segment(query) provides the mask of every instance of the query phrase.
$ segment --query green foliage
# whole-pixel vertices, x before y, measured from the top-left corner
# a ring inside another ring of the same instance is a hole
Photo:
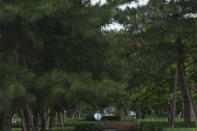
[[[123,36],[129,40],[125,41],[127,46],[123,47],[124,53],[124,57],[122,58],[127,58],[128,62],[130,65],[130,74],[128,83],[129,83],[128,87],[131,94],[130,99],[134,109],[137,104],[140,111],[157,112],[157,111],[162,112],[167,116],[170,112],[171,103],[174,84],[174,77],[175,73],[174,71],[178,62],[180,62],[179,55],[179,47],[182,42],[183,50],[183,56],[182,60],[185,66],[186,74],[188,78],[195,72],[189,67],[196,62],[194,62],[196,54],[191,50],[196,50],[196,46],[194,46],[197,40],[195,27],[196,23],[196,18],[186,17],[188,9],[192,9],[188,12],[195,14],[196,10],[191,6],[197,4],[194,0],[188,1],[159,1],[149,0],[148,4],[143,6],[139,6],[135,8],[127,8],[123,10],[117,8],[115,14],[116,14],[115,19],[125,26],[125,32]],[[178,105],[182,105],[182,98],[178,96]],[[187,79],[189,84],[192,88],[194,83],[190,80],[192,79]],[[183,106],[178,106],[177,110],[181,111]],[[180,43],[176,43],[179,38],[181,41]],[[180,92],[177,93],[180,95]]]
[[[127,110],[129,106],[135,111],[136,105],[140,106],[140,112],[156,113],[161,112],[166,115],[169,111],[172,97],[172,90],[177,59],[177,39],[180,39],[184,47],[183,57],[183,61],[186,67],[185,70],[191,86],[193,98],[197,97],[195,89],[197,67],[193,64],[197,60],[195,43],[197,39],[196,24],[196,19],[184,16],[189,12],[196,13],[196,1],[192,0],[186,2],[180,1],[176,3],[163,0],[161,1],[149,0],[147,5],[134,8],[118,9],[119,5],[131,2],[134,0],[109,0],[105,5],[91,5],[91,0],[54,0],[50,1],[44,0],[16,0],[12,1],[8,0],[0,0],[0,88],[0,115],[6,114],[12,114],[26,109],[27,105],[30,107],[33,113],[42,114],[50,108],[52,115],[57,112],[74,110],[80,106],[82,111],[91,112],[96,109],[103,109],[110,105],[115,106],[119,109]],[[111,23],[114,19],[124,25],[125,30],[117,31],[103,31],[102,28],[107,24]],[[79,123],[75,125],[77,130],[93,130],[101,127],[92,123]],[[178,111],[182,111],[182,98],[178,97]],[[3,116],[0,121],[4,121]]]
[[[160,121],[156,120],[158,121],[147,122],[149,121],[145,122],[141,122],[139,125],[141,129],[141,130],[146,131],[153,131],[162,130],[166,130],[164,129],[168,127],[168,124],[166,120],[166,122],[162,121]],[[183,129],[184,125],[184,122],[182,121],[176,122],[176,128],[174,129],[179,128],[176,130],[181,129],[183,130],[184,128]],[[194,123],[192,123],[192,127],[194,127]]]
[[[76,131],[98,131],[102,130],[103,126],[103,124],[98,122],[82,122],[78,123],[73,123],[73,125],[76,129]]]
[[[195,128],[166,128],[162,129],[162,131],[196,131],[197,129]]]
[[[46,129],[46,131],[75,131],[75,127],[69,126],[70,127],[66,127],[63,129],[60,127],[55,127],[50,129]],[[12,128],[12,131],[22,131],[22,129],[20,128]]]
[[[49,109],[53,113],[65,110],[74,110],[77,106],[86,104],[94,108],[97,107],[103,108],[108,105],[115,102],[109,98],[114,94],[116,86],[122,87],[122,83],[116,82],[104,75],[106,71],[104,63],[104,53],[107,47],[108,42],[102,31],[102,27],[109,23],[111,18],[112,12],[111,8],[105,6],[91,5],[89,0],[85,1],[73,0],[58,0],[48,1],[44,0],[38,1],[32,1],[16,0],[11,2],[12,1],[0,1],[0,58],[0,92],[0,115],[5,114],[4,112],[7,111],[11,114],[21,112],[21,110],[26,110],[28,105],[33,113],[41,115]],[[2,116],[2,121],[5,121]]]
[[[71,126],[67,126],[69,127],[66,127],[63,129],[59,127],[48,129],[45,130],[48,131],[76,131],[75,127]]]

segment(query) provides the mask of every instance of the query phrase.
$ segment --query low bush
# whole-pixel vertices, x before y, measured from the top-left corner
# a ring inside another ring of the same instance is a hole
[[[15,122],[17,123],[12,123],[12,128],[22,128],[22,123],[19,121]]]
[[[103,116],[102,119],[103,120],[118,121],[122,120],[121,119],[121,117],[119,116]]]
[[[75,128],[76,127],[68,126],[70,127],[65,127],[64,130],[62,128],[58,127],[50,128],[51,129],[46,129],[46,131],[76,131]],[[12,128],[12,131],[22,131],[22,128]]]
[[[121,119],[121,117],[119,116],[103,116],[101,120],[102,121],[120,121]],[[86,121],[95,121],[94,117],[92,116],[88,116],[87,118],[86,116]]]
[[[71,126],[75,127],[75,131],[101,131],[103,127],[103,123],[94,121],[95,122],[85,121],[77,121],[79,122],[75,122],[65,123],[65,126]]]
[[[167,130],[166,131],[168,131],[167,128],[168,130],[169,129],[168,122],[163,121],[159,122],[160,121],[156,122],[142,122],[138,123],[138,127],[140,127],[141,131],[163,131],[161,130],[165,129]],[[178,129],[182,128],[182,130],[184,126],[184,122],[180,121],[181,122],[176,122],[175,125],[176,128],[175,129],[177,128]],[[194,127],[194,123],[192,121],[192,127]],[[180,130],[175,130],[178,131]],[[169,130],[169,131],[170,131],[172,130]]]
[[[197,128],[165,128],[161,131],[197,131]]]
[[[95,121],[95,120],[93,116],[87,116],[86,119],[86,121]]]
[[[66,127],[65,126],[64,130],[63,129],[59,127],[48,129],[46,129],[46,131],[76,131],[75,128],[76,127],[70,126]]]
[[[66,120],[65,123],[65,127],[67,127],[63,130],[66,131],[101,131],[103,127],[103,123],[102,122],[92,121],[75,120],[72,119],[70,120]],[[13,123],[12,125],[12,129],[15,131],[21,131],[22,126],[21,122],[17,123]],[[48,131],[62,131],[61,125],[59,124],[53,124],[52,127],[54,128],[48,129],[46,130]],[[74,130],[73,128],[74,126]]]
[[[22,131],[22,128],[12,128],[12,131]]]

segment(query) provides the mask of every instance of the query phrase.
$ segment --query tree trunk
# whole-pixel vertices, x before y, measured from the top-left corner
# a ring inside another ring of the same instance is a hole
[[[50,112],[50,108],[48,108],[48,112],[46,114],[46,126],[45,124],[46,129],[50,128],[50,123],[51,119],[50,115],[51,117]]]
[[[182,67],[184,64],[184,56],[183,58],[184,50],[184,45],[182,43],[180,38],[179,37],[176,41],[177,48],[178,58],[178,64],[180,73],[179,77],[180,75],[180,85],[182,93],[184,105],[184,126],[186,127],[190,127],[191,125],[191,114],[190,103],[189,99],[185,85],[183,74],[184,74],[184,69],[182,72]]]
[[[64,111],[64,120],[66,120],[67,116],[67,111]]]
[[[197,128],[197,110],[195,105],[191,96],[191,93],[188,87],[185,74],[184,71],[183,65],[180,65],[181,71],[182,76],[184,81],[186,93],[188,97],[189,101],[189,103],[191,106],[189,107],[192,107],[193,112],[194,110],[194,116],[195,122],[196,126],[195,124],[196,128]],[[191,116],[191,109],[190,111],[190,118]]]
[[[195,113],[192,107],[191,108],[191,116],[194,118],[195,122],[195,127],[197,127],[197,117],[195,117]]]
[[[130,117],[131,117],[130,108],[131,107],[127,107],[127,116]]]
[[[55,115],[55,119],[54,117],[55,121],[56,126],[59,122],[58,115],[58,114],[56,111]]]
[[[121,117],[125,117],[125,114],[123,108],[121,108],[120,112],[121,110]]]
[[[10,109],[4,109],[3,114],[3,116],[1,116],[3,119],[3,131],[11,131],[11,121],[12,115],[9,110]]]
[[[140,117],[139,108],[137,103],[136,105],[136,119],[139,119]]]
[[[23,131],[28,131],[27,128],[27,127],[26,124],[27,126],[25,118],[24,110],[21,110],[21,117],[23,129]]]
[[[40,113],[41,125],[41,131],[45,131],[45,120],[44,111],[41,111]]]
[[[38,113],[39,112],[35,111],[33,113],[33,120],[35,128],[36,131],[38,131],[38,120],[39,118]]]
[[[32,129],[34,131],[36,131],[36,129],[34,125],[33,118],[33,116],[32,111],[28,105],[27,106],[27,111],[29,119],[31,123]]]
[[[62,127],[64,130],[64,119],[63,114],[64,113],[60,112],[60,118]]]
[[[176,104],[177,90],[178,75],[178,67],[177,65],[176,70],[175,81],[174,86],[173,99],[172,104],[171,115],[169,119],[170,121],[170,127],[174,128],[175,124],[176,112]]]
[[[185,86],[184,79],[183,77],[181,68],[179,66],[180,72],[180,78],[181,86],[180,84],[182,93],[184,105],[184,125],[186,128],[191,127],[191,108],[189,99],[187,93]]]

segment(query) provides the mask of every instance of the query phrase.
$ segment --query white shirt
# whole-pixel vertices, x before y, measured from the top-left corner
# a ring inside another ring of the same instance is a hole
[[[100,113],[95,113],[94,116],[95,119],[100,120],[102,117]]]

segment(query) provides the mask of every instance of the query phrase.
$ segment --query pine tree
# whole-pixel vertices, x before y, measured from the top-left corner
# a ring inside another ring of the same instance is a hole
[[[195,44],[196,44],[196,20],[195,15],[197,2],[194,0],[181,0],[177,1],[171,0],[172,1],[162,0],[150,0],[147,5],[135,8],[128,8],[123,11],[117,8],[117,20],[124,25],[128,33],[129,37],[133,37],[131,39],[137,43],[136,46],[139,45],[141,49],[138,48],[137,50],[143,50],[149,48],[151,53],[148,53],[150,57],[155,60],[155,63],[161,62],[163,61],[170,66],[174,63],[176,63],[178,67],[179,72],[180,82],[182,93],[184,101],[184,113],[185,127],[191,127],[191,108],[190,110],[191,105],[195,110],[195,105],[191,104],[193,103],[185,77],[185,72],[187,68],[185,63],[192,63],[193,59],[195,55],[192,51],[196,48]],[[191,59],[187,59],[190,57]]]
[[[12,72],[14,72],[18,69],[26,68],[34,77],[23,77],[29,73],[20,74],[14,73],[7,75],[2,75],[1,89],[0,90],[5,92],[5,94],[9,94],[9,88],[13,83],[12,81],[20,81],[21,90],[25,90],[24,94],[29,93],[32,97],[27,97],[27,101],[19,103],[20,107],[16,110],[21,114],[23,120],[27,120],[29,121],[24,121],[23,126],[27,130],[31,129],[27,123],[30,122],[32,130],[36,130],[38,122],[38,114],[40,114],[42,130],[45,130],[44,124],[45,120],[43,119],[47,106],[52,105],[53,104],[46,101],[51,98],[44,97],[44,95],[49,96],[57,90],[51,90],[51,85],[46,84],[46,81],[50,81],[46,76],[50,74],[54,69],[63,70],[63,72],[72,73],[91,72],[94,80],[101,80],[101,75],[104,71],[104,67],[103,63],[104,59],[104,53],[107,42],[101,31],[102,27],[109,23],[112,15],[111,9],[112,5],[108,4],[102,6],[98,5],[92,6],[90,0],[55,0],[51,1],[43,0],[17,0],[13,1],[5,0],[0,0],[0,43],[1,57],[0,62],[6,64],[13,63],[15,64],[10,64],[10,68],[19,67]],[[5,114],[1,118],[1,126],[4,131],[10,131],[10,115],[15,111],[11,109],[16,107],[13,104],[15,98],[11,99],[1,99],[1,103],[2,107],[0,111],[0,114]],[[5,70],[6,66],[2,66],[1,70],[4,71],[3,74],[10,73]],[[10,76],[11,83],[8,83],[6,76]],[[25,85],[26,81],[25,78],[33,85]],[[65,86],[64,90],[67,90],[66,86],[59,81],[59,84]],[[4,104],[4,100],[5,100],[12,104]],[[56,77],[56,73],[51,73],[53,77]],[[57,82],[53,78],[51,82]],[[56,99],[62,99],[65,97],[63,96],[59,98]],[[17,95],[13,95],[18,99],[19,99]],[[36,106],[39,102],[41,106]],[[59,86],[53,85],[54,88]],[[24,100],[23,96],[20,100]],[[60,105],[62,101],[58,101]]]

